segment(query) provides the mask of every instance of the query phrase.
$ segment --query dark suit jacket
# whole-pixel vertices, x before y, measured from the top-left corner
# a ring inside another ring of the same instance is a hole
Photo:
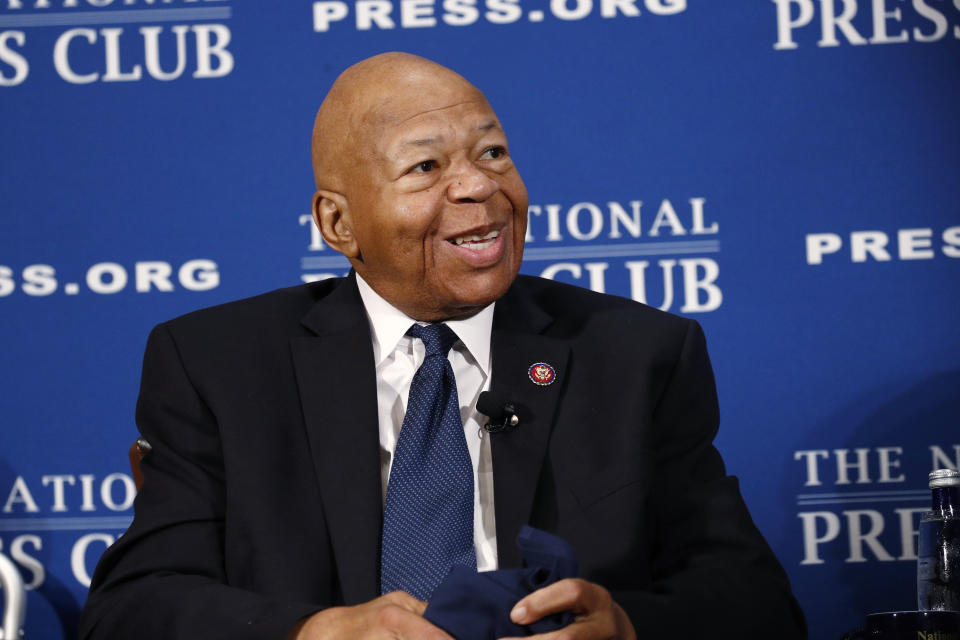
[[[282,638],[298,619],[329,605],[362,603],[376,597],[382,512],[375,372],[369,327],[353,277],[299,286],[190,314],[158,326],[148,340],[137,412],[138,428],[154,447],[143,463],[145,484],[136,501],[134,523],[99,562],[81,624],[81,638]],[[803,622],[783,571],[750,520],[734,478],[728,476],[711,442],[719,422],[714,382],[700,325],[633,302],[522,275],[496,306],[492,335],[493,389],[517,403],[522,423],[514,432],[491,435],[499,566],[516,567],[521,559],[512,541],[525,522],[560,535],[576,547],[583,577],[606,586],[631,617],[640,636],[743,637],[754,631],[781,638],[802,637]],[[557,379],[549,387],[532,384],[527,369],[537,361],[553,365]]]

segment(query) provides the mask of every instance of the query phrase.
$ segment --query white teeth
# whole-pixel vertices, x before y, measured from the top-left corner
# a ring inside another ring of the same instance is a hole
[[[483,236],[476,234],[468,236],[462,236],[455,238],[454,243],[459,246],[466,244],[468,248],[475,249],[481,249],[491,245],[494,239],[498,237],[500,232],[495,230],[489,232]]]

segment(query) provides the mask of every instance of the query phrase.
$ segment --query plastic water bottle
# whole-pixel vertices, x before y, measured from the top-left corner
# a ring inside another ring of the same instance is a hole
[[[932,491],[932,509],[921,521],[919,529],[918,574],[918,609],[929,611],[960,611],[960,471],[945,469],[931,472],[929,476],[929,485]]]

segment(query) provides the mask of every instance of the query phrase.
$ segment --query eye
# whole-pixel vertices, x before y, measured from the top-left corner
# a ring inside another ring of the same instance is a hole
[[[486,149],[481,156],[482,159],[489,159],[494,160],[499,159],[507,155],[507,151],[505,147],[497,145],[498,146],[493,146]]]
[[[437,162],[433,160],[426,160],[421,162],[420,162],[409,169],[407,173],[421,174],[430,172],[437,168]]]

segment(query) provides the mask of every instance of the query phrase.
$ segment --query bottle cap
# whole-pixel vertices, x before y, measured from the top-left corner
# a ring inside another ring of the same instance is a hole
[[[929,477],[929,487],[932,489],[937,488],[956,487],[960,486],[960,470],[948,469],[941,469],[930,472]]]

